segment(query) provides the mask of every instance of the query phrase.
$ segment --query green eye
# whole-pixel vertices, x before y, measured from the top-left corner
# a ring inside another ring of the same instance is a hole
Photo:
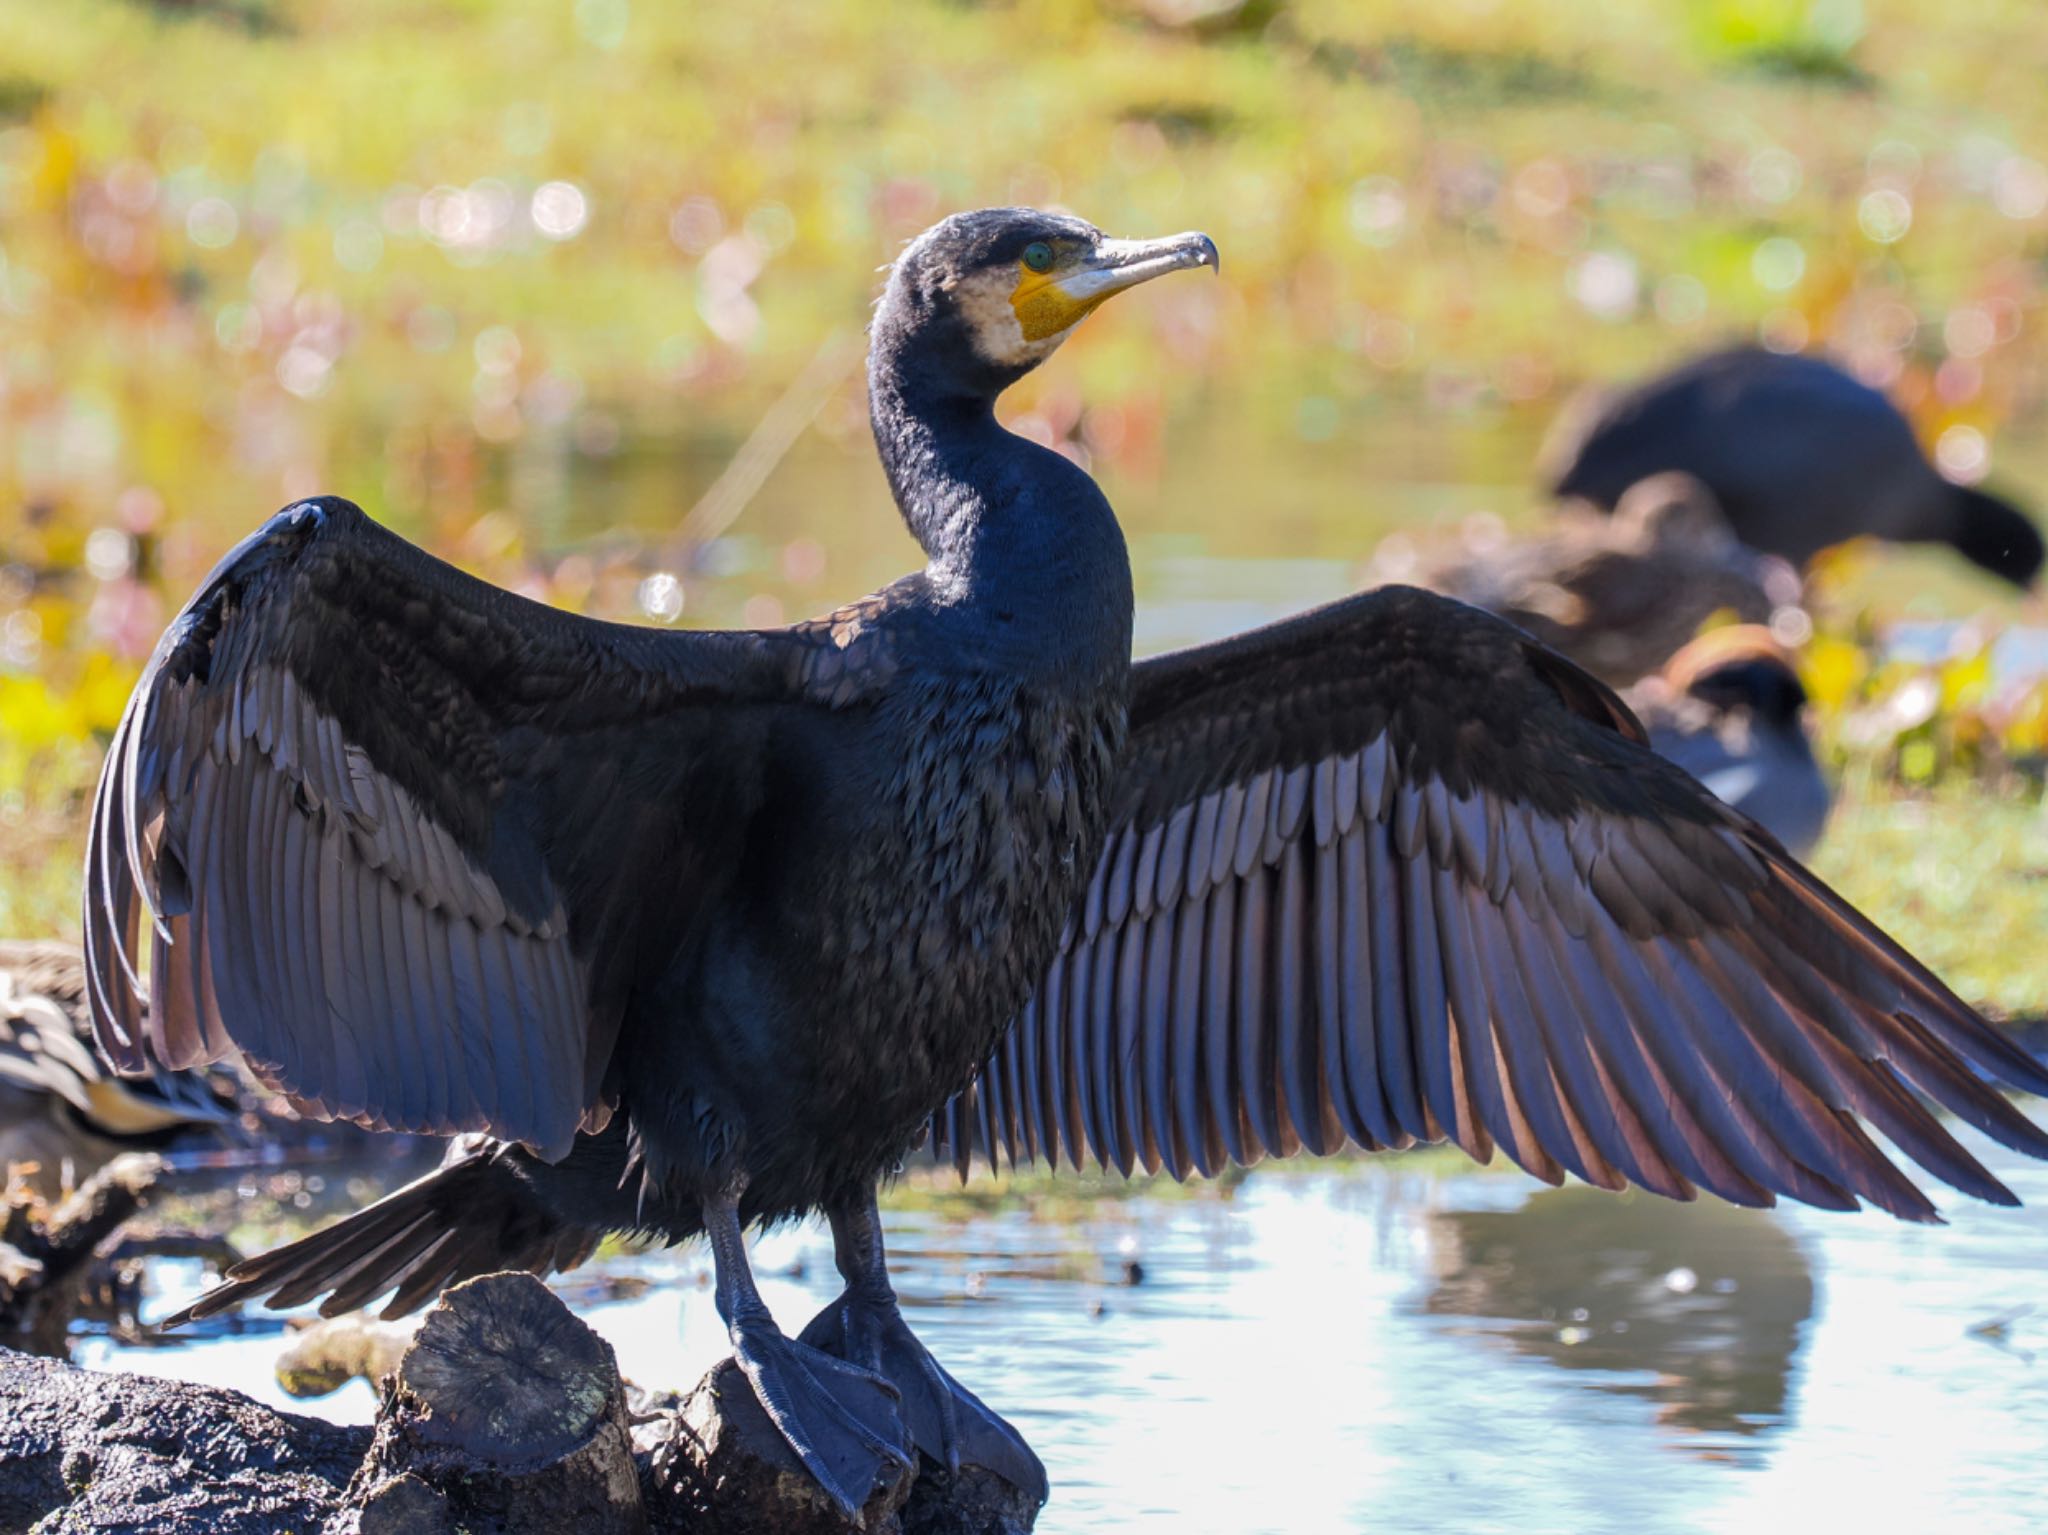
[[[1022,262],[1030,270],[1036,273],[1043,273],[1049,270],[1054,262],[1054,252],[1052,246],[1044,241],[1035,241],[1028,245],[1022,253]]]

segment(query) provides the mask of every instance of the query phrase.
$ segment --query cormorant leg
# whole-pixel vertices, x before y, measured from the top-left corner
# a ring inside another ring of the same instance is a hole
[[[736,1189],[703,1206],[704,1225],[713,1250],[716,1306],[728,1326],[735,1358],[770,1420],[818,1483],[849,1519],[856,1519],[885,1468],[911,1466],[914,1452],[904,1430],[897,1387],[880,1375],[788,1338],[776,1325],[754,1282],[743,1244]]]
[[[946,1372],[913,1334],[903,1318],[888,1277],[876,1193],[872,1188],[826,1207],[835,1240],[835,1261],[847,1285],[843,1293],[802,1331],[801,1341],[878,1372],[896,1386],[902,1396],[904,1416],[918,1450],[955,1472],[963,1461],[988,1468],[1043,1503],[1050,1492],[1044,1466],[1019,1433]]]

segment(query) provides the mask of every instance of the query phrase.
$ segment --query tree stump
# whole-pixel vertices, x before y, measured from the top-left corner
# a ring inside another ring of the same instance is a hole
[[[361,1506],[361,1530],[433,1530],[435,1517],[478,1535],[640,1535],[647,1527],[622,1384],[612,1351],[536,1279],[526,1274],[498,1274],[475,1279],[451,1289],[427,1316],[391,1382],[368,1457],[351,1485],[350,1499]]]
[[[917,1471],[911,1467],[870,1496],[858,1526],[849,1524],[774,1428],[737,1363],[728,1358],[713,1368],[682,1403],[665,1438],[654,1449],[650,1471],[651,1502],[665,1526],[710,1535],[847,1535],[856,1528],[868,1535],[900,1535],[899,1512],[910,1495]]]

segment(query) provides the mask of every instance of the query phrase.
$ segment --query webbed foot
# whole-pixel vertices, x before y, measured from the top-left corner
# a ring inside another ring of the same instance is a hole
[[[1050,1493],[1044,1465],[1017,1431],[942,1368],[905,1323],[892,1293],[870,1297],[849,1290],[818,1314],[802,1332],[801,1343],[871,1371],[890,1382],[900,1395],[902,1417],[918,1450],[955,1473],[963,1462],[985,1467],[1043,1504]]]
[[[856,1519],[880,1479],[913,1464],[914,1448],[905,1430],[898,1390],[888,1378],[787,1337],[765,1316],[739,1320],[730,1329],[735,1358],[771,1421],[802,1463],[849,1520]]]

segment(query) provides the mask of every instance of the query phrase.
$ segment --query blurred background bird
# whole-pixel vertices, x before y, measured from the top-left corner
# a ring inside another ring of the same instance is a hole
[[[146,1075],[122,1077],[91,1046],[82,955],[76,947],[57,941],[0,940],[0,1159],[9,1181],[48,1199],[77,1186],[108,1161],[127,1150],[160,1149],[189,1138],[217,1134],[234,1121],[238,1109],[229,1079],[220,1073],[152,1068]]]
[[[1804,859],[1819,842],[1834,796],[1814,754],[1806,717],[1808,698],[1789,653],[1764,626],[1744,624],[1713,629],[1681,648],[1656,675],[1642,680],[1624,696],[1648,730],[1652,747],[1699,779],[1722,800],[1760,823],[1796,855]]]
[[[1799,626],[1800,580],[1787,563],[1741,544],[1708,486],[1687,473],[1653,474],[1626,490],[1610,515],[1589,503],[1563,503],[1552,523],[1530,536],[1510,536],[1490,519],[1471,520],[1447,541],[1423,542],[1399,533],[1382,542],[1366,569],[1367,586],[1406,581],[1466,601],[1510,620],[1618,688],[1657,671],[1712,618]]]
[[[1888,397],[1824,358],[1743,346],[1698,355],[1632,386],[1599,396],[1563,413],[1542,455],[1556,496],[1619,512],[1626,493],[1646,476],[1676,469],[1693,475],[1713,493],[1736,535],[1751,546],[1803,566],[1822,550],[1858,537],[1949,545],[1969,561],[2019,588],[2031,587],[2043,563],[2044,543],[2030,518],[2013,504],[1984,490],[1950,480],[1929,462],[1910,423]]]

